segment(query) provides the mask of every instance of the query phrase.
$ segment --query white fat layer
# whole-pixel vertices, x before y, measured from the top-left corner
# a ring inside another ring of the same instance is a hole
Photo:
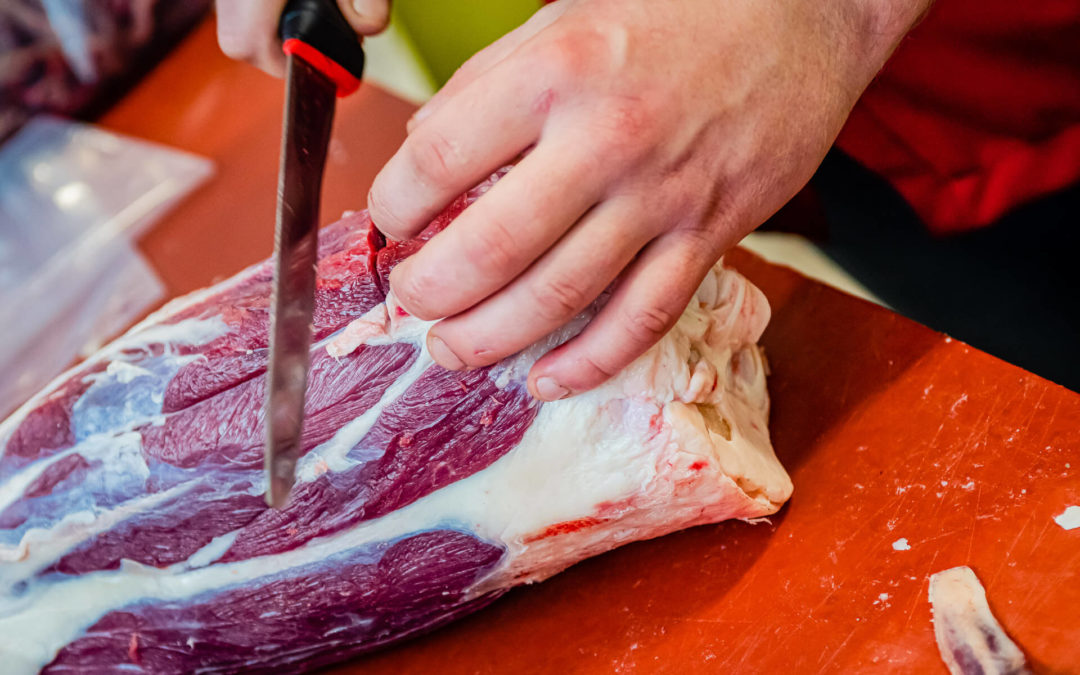
[[[122,361],[111,361],[107,367],[105,373],[105,377],[119,383],[127,384],[140,377],[153,376],[152,371],[142,367]],[[87,377],[87,379],[103,379],[100,374],[94,374]]]
[[[387,406],[406,392],[434,362],[426,348],[426,334],[435,321],[422,321],[410,316],[399,317],[397,313],[399,306],[391,290],[385,302],[376,306],[322,342],[316,348],[324,348],[331,357],[340,358],[351,353],[363,345],[373,346],[406,343],[410,343],[418,349],[416,359],[409,369],[390,385],[376,404],[337,431],[331,439],[314,448],[298,462],[296,472],[298,482],[309,482],[326,472],[343,472],[375,457],[351,459],[347,456],[369,431]]]
[[[406,342],[425,348],[427,331],[438,321],[425,321],[408,314],[401,306],[392,290],[387,292],[386,299],[333,335],[324,344],[329,355],[336,358],[349,354],[362,345],[382,345]]]
[[[502,564],[475,592],[545,577],[582,558],[628,540],[654,536],[695,523],[734,517],[753,517],[773,513],[790,492],[790,484],[771,451],[765,429],[767,405],[760,360],[749,359],[738,374],[727,363],[739,352],[729,331],[709,330],[745,307],[724,305],[719,282],[710,276],[706,303],[695,299],[675,329],[628,370],[600,388],[570,399],[543,405],[518,445],[484,470],[434,492],[401,509],[283,553],[224,564],[193,565],[191,559],[162,570],[128,562],[119,569],[89,573],[65,580],[32,584],[14,606],[0,597],[0,648],[9,674],[34,673],[53,659],[59,650],[107,613],[139,600],[181,600],[310,564],[368,545],[431,529],[456,528],[505,545],[509,551]],[[757,466],[770,466],[753,480],[778,482],[758,487],[761,494],[752,497],[743,492],[719,467],[738,466],[753,472]],[[713,430],[700,409],[730,399],[731,441],[720,430],[702,435],[695,424]],[[611,524],[557,537],[537,536],[552,525],[596,516]],[[405,319],[392,329],[395,338],[421,344],[429,323]],[[346,461],[341,450],[351,439],[343,436],[324,444],[321,460],[331,467]],[[692,374],[702,359],[711,361],[717,387],[709,392]],[[223,541],[213,543],[195,556],[197,564],[217,558]],[[687,467],[700,458],[708,467],[696,473]],[[529,364],[514,362],[508,370],[525,373]],[[423,368],[416,364],[402,380],[418,377]],[[743,338],[756,341],[764,321]],[[503,381],[504,386],[521,386],[517,376]],[[430,357],[423,351],[417,363],[430,364]],[[358,423],[348,436],[357,436],[364,426]],[[686,441],[697,432],[697,444]]]
[[[189,491],[193,486],[188,483],[167,490],[125,502],[115,508],[99,513],[92,510],[82,510],[68,514],[60,521],[47,529],[34,528],[27,531],[17,547],[0,548],[0,560],[3,564],[0,574],[0,592],[5,592],[21,581],[25,581],[68,553],[78,545],[130,518],[151,511],[157,506]]]
[[[647,449],[635,438],[612,439],[597,452],[581,453],[584,440],[597,425],[595,404],[574,399],[543,407],[520,444],[485,470],[450,485],[388,515],[284,553],[225,564],[189,569],[179,564],[164,570],[129,563],[116,570],[88,573],[56,583],[37,583],[15,605],[13,613],[9,604],[0,615],[0,652],[13,658],[7,673],[35,673],[55,657],[56,653],[106,613],[141,599],[180,600],[213,590],[254,581],[266,575],[321,561],[367,544],[393,539],[415,532],[445,527],[469,530],[486,539],[513,542],[548,525],[591,512],[598,502],[620,499],[639,490],[656,473]]]
[[[426,348],[426,333],[436,322],[419,320],[410,316],[399,317],[396,298],[391,290],[384,301],[325,340],[316,348],[324,348],[331,357],[338,358],[350,354],[362,345],[376,346],[392,344],[409,343],[419,349],[415,361],[385,392],[376,404],[337,431],[332,438],[305,454],[296,465],[297,482],[309,482],[326,472],[343,472],[375,457],[351,459],[347,456],[370,430],[387,406],[406,392],[434,362]]]
[[[0,596],[13,584],[26,579],[47,567],[79,544],[108,529],[129,517],[151,510],[162,502],[190,488],[190,483],[173,489],[128,500],[110,509],[86,508],[66,514],[63,518],[46,528],[31,528],[24,532],[16,545],[0,545]],[[50,459],[56,461],[76,452],[91,462],[100,461],[107,472],[106,478],[111,475],[126,482],[144,483],[149,476],[149,470],[141,453],[141,439],[137,433],[126,433],[114,438],[93,439]],[[0,494],[4,498],[11,497],[7,492],[11,485],[4,485]],[[18,496],[30,485],[30,480],[18,492]]]
[[[1005,632],[991,612],[986,597],[985,590],[970,567],[963,566],[942,571],[931,576],[929,584],[929,600],[932,606],[935,636],[943,661],[951,674],[960,675],[969,672],[957,658],[957,652],[963,654],[966,665],[978,664],[979,671],[988,675],[1018,674],[1026,672],[1024,654]]]
[[[128,432],[113,436],[104,436],[92,437],[77,445],[35,463],[15,474],[11,478],[0,485],[0,513],[19,499],[32,484],[52,465],[73,454],[79,454],[89,461],[99,460],[108,464],[111,472],[116,473],[127,472],[134,476],[145,477],[149,475],[149,470],[141,454],[141,438],[138,433]]]
[[[343,472],[361,463],[361,460],[351,459],[348,454],[370,430],[385,408],[411,387],[433,363],[426,351],[422,351],[408,370],[399,377],[384,393],[378,402],[359,416],[342,427],[327,441],[314,448],[302,457],[297,465],[296,474],[297,482],[309,482],[326,472]]]
[[[214,562],[227,552],[232,545],[239,534],[239,529],[234,531],[215,537],[203,547],[194,553],[182,564],[191,569],[204,567]]]
[[[70,455],[78,453],[78,445],[39,461],[18,472],[0,484],[0,512],[1,512],[20,499],[30,485],[42,475],[49,467]]]
[[[99,361],[101,355],[112,359],[124,351],[147,349],[155,345],[163,345],[167,348],[179,345],[196,346],[206,344],[228,332],[229,326],[221,316],[214,316],[206,318],[190,318],[171,324],[150,325],[137,331],[130,332],[112,343],[95,357],[94,362]]]
[[[339,358],[352,352],[362,344],[370,343],[379,338],[385,338],[389,323],[385,302],[377,305],[360,317],[352,321],[343,329],[338,331],[327,340],[325,346],[326,351],[331,357]]]
[[[0,424],[0,458],[4,454],[8,440],[29,413],[48,399],[62,385],[78,373],[104,361],[110,361],[109,369],[118,363],[123,364],[115,367],[124,369],[124,352],[144,350],[159,344],[169,347],[179,345],[198,346],[209,342],[227,333],[229,327],[220,316],[201,319],[188,319],[172,324],[151,324],[146,320],[78,366],[61,374]],[[89,374],[90,379],[100,378],[101,374]],[[121,376],[134,376],[134,373],[120,373]]]

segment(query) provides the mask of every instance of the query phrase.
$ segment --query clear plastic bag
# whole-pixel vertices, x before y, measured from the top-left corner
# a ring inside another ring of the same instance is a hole
[[[43,116],[33,120],[0,149],[0,323],[6,332],[0,350],[0,418],[74,361],[123,329],[161,299],[165,289],[133,245],[137,237],[147,227],[212,174],[213,163],[204,158],[108,132],[88,125]]]

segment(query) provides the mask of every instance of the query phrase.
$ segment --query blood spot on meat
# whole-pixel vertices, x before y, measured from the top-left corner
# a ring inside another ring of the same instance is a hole
[[[136,633],[132,633],[129,641],[128,650],[128,657],[131,662],[137,665],[141,665],[138,652],[139,643],[138,640],[138,636]]]
[[[654,436],[662,431],[664,424],[663,412],[657,412],[650,417],[649,430],[650,436]]]
[[[550,537],[576,532],[605,522],[605,519],[590,517],[583,518],[557,523],[546,528],[540,534],[529,537],[525,539],[525,543],[529,543]]]

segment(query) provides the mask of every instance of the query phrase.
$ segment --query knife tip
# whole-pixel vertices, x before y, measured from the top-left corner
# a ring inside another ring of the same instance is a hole
[[[283,461],[279,459],[268,466],[268,488],[266,494],[266,499],[269,506],[276,509],[284,508],[288,501],[289,495],[294,484],[294,477],[295,463],[290,461]]]

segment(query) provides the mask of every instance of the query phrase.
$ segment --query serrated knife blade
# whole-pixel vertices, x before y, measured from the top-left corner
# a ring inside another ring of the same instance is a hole
[[[290,55],[287,59],[286,93],[276,210],[274,268],[268,385],[265,410],[266,445],[265,466],[268,481],[267,502],[279,509],[285,504],[294,482],[295,466],[300,456],[315,294],[320,192],[336,100],[336,85],[301,58]]]

